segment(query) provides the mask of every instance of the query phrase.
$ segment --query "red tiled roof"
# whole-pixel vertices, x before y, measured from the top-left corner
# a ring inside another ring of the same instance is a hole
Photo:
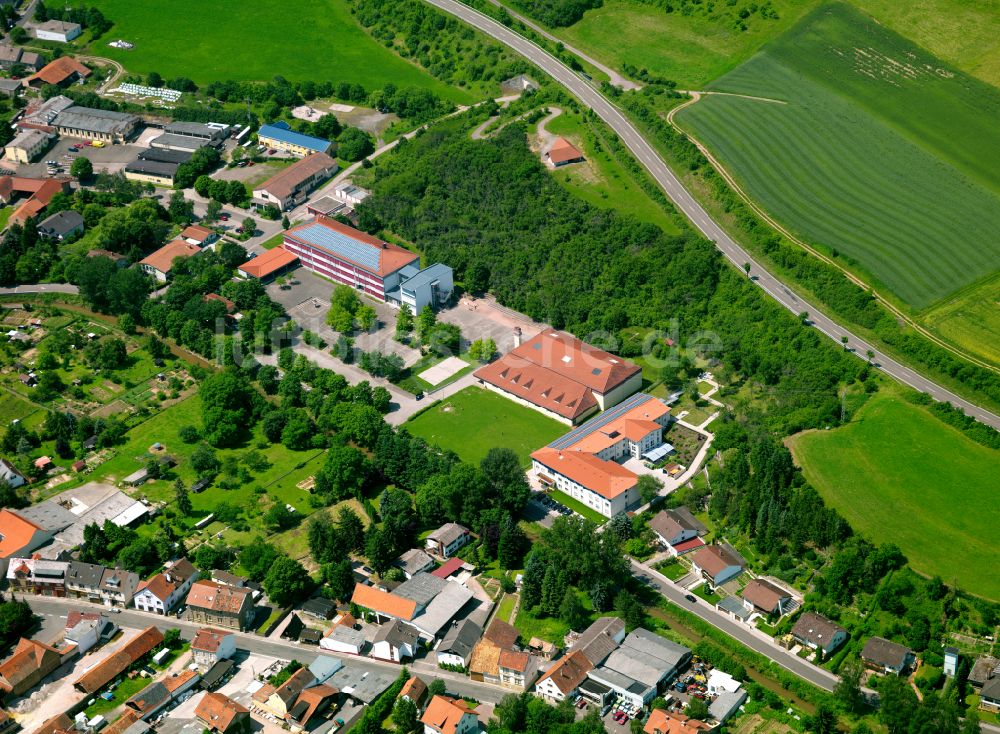
[[[6,558],[14,556],[31,544],[37,533],[44,533],[44,528],[30,521],[10,509],[0,509],[0,558]]]
[[[748,583],[741,593],[742,598],[748,601],[756,607],[770,613],[777,608],[781,600],[791,598],[789,593],[764,579],[755,578]]]
[[[485,365],[475,372],[475,377],[500,389],[568,419],[573,420],[593,410],[599,404],[589,388],[558,371],[526,361],[510,353],[492,363]]]
[[[579,451],[554,449],[549,447],[544,447],[532,453],[531,457],[546,466],[552,471],[560,474],[607,499],[613,499],[635,487],[638,476],[614,461],[605,461],[593,455]]]
[[[593,666],[586,656],[582,651],[578,650],[564,657],[557,662],[545,673],[538,679],[538,684],[542,683],[549,678],[563,694],[568,694],[579,686]]]
[[[84,78],[91,74],[91,70],[70,56],[63,56],[45,65],[41,70],[25,79],[26,84],[30,84],[37,80],[44,83],[58,85],[63,83],[75,73]]]
[[[703,548],[697,551],[691,559],[701,569],[714,578],[718,574],[730,566],[742,566],[739,560],[721,546],[717,545],[711,545]]]
[[[705,545],[704,540],[700,537],[696,537],[672,546],[672,547],[677,554],[683,554]]]
[[[191,586],[186,602],[189,606],[238,614],[243,607],[246,599],[252,592],[248,589],[229,586],[208,580],[200,580]]]
[[[298,261],[298,256],[282,247],[276,247],[240,265],[238,269],[249,277],[264,278],[279,270],[289,266]]]
[[[417,610],[417,603],[412,600],[362,584],[357,584],[354,590],[351,602],[361,607],[389,616],[408,621],[413,619]]]
[[[464,565],[464,561],[461,558],[455,557],[450,558],[438,568],[431,572],[431,575],[441,578],[447,578],[458,570]]]
[[[11,656],[0,665],[0,689],[9,690],[8,686],[14,688],[31,676],[41,671],[44,676],[59,666],[61,656],[59,651],[50,646],[31,639],[21,638]]]
[[[140,261],[140,265],[145,265],[165,274],[170,272],[175,258],[182,257],[189,257],[200,253],[200,248],[180,239],[175,239],[149,255]]]
[[[527,653],[509,650],[505,650],[501,652],[499,659],[499,666],[502,668],[513,670],[523,673],[527,668],[531,657]]]
[[[292,195],[302,183],[326,169],[337,170],[338,164],[329,154],[317,152],[307,156],[296,162],[255,187],[255,191],[264,191],[279,199],[284,199]]]
[[[427,690],[427,686],[418,676],[411,676],[404,685],[399,694],[399,697],[406,697],[418,704],[421,701]]]
[[[193,224],[188,226],[180,233],[179,237],[186,239],[191,239],[196,241],[200,244],[205,242],[215,234],[211,228]]]
[[[137,589],[137,593],[144,590],[148,591],[161,601],[165,602],[170,595],[176,591],[177,585],[169,580],[165,573],[161,572],[147,581],[142,582]]]
[[[583,158],[583,154],[568,141],[562,137],[558,137],[554,142],[547,155],[550,161],[555,164],[577,160]]]
[[[707,724],[682,714],[668,712],[661,709],[654,709],[642,730],[647,734],[697,734],[712,728]]]
[[[232,633],[210,628],[203,628],[198,630],[191,644],[191,649],[213,653],[217,651],[219,646],[224,638]]]
[[[74,686],[85,693],[94,694],[158,645],[163,642],[163,634],[154,626],[150,626],[141,632],[118,651],[109,656],[74,682]]]
[[[437,695],[432,699],[419,721],[440,734],[454,734],[463,716],[468,713],[475,714],[475,710],[468,707],[464,700]]]
[[[225,695],[217,692],[207,692],[197,704],[195,711],[196,717],[206,724],[211,730],[222,732],[227,731],[237,718],[249,716],[249,709]]]

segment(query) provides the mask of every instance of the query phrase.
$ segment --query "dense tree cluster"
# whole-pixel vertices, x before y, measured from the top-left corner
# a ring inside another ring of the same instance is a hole
[[[106,519],[103,525],[92,523],[84,528],[84,541],[80,551],[80,560],[89,563],[117,566],[136,572],[141,577],[146,577],[154,571],[165,561],[175,557],[177,537],[170,530],[170,524],[162,525],[163,531],[152,537],[140,537],[136,531],[126,527],[120,527]]]
[[[84,28],[90,30],[93,38],[97,39],[111,28],[113,23],[104,16],[98,7],[59,5],[48,6],[40,0],[35,6],[34,19],[40,23],[50,20],[59,20],[78,24]]]
[[[487,733],[492,734],[603,734],[605,728],[598,711],[592,707],[587,715],[576,721],[576,711],[570,698],[554,706],[529,693],[507,695],[496,705],[494,716],[487,724]]]
[[[556,27],[564,27],[572,25],[581,19],[586,11],[595,8],[602,7],[602,0],[515,0],[514,5],[529,15],[539,20],[546,25]]]
[[[5,649],[13,644],[20,638],[27,635],[35,626],[36,619],[28,603],[24,600],[6,599],[0,595],[0,649]]]

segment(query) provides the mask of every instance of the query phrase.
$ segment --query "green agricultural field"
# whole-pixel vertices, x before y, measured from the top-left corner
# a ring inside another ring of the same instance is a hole
[[[702,7],[691,13],[668,13],[653,4],[643,4],[634,0],[605,0],[602,7],[587,12],[577,24],[555,31],[560,38],[616,68],[625,64],[647,69],[653,74],[676,81],[681,89],[701,89],[705,84],[730,70],[752,55],[764,44],[791,26],[802,14],[815,5],[816,0],[771,0],[779,18],[765,19],[755,16],[750,20],[746,31],[739,30],[733,20],[736,12],[722,3],[713,3],[720,12],[708,12]]]
[[[995,531],[1000,525],[1000,509],[994,501],[1000,491],[1000,453],[972,441],[959,431],[939,421],[925,409],[888,394],[879,394],[860,410],[851,424],[834,430],[802,433],[789,440],[793,455],[807,477],[827,502],[840,511],[856,530],[876,542],[896,542],[916,570],[929,575],[934,574],[973,593],[1000,601],[1000,553],[995,542]]]
[[[954,294],[922,314],[921,321],[940,336],[968,352],[1000,365],[1000,341],[997,337],[1000,332],[1000,275]]]
[[[399,86],[421,86],[457,102],[469,101],[469,94],[441,83],[416,66],[399,57],[369,36],[353,18],[347,0],[301,0],[291,5],[274,0],[255,3],[252,8],[239,0],[191,0],[135,2],[131,0],[98,0],[94,3],[116,26],[89,51],[121,62],[130,71],[144,74],[157,70],[165,79],[185,75],[200,84],[218,80],[269,80],[278,74],[292,81],[304,80],[361,83],[367,90],[393,83]],[[120,38],[136,44],[133,50],[111,48],[106,42]],[[190,40],[179,45],[178,39]]]
[[[913,307],[921,308],[1000,268],[1000,250],[990,246],[1000,225],[1000,179],[994,174],[1000,164],[1000,142],[993,127],[1000,108],[1000,92],[950,68],[905,39],[877,25],[844,4],[821,7],[747,63],[712,84],[713,91],[767,98],[763,100],[717,94],[679,112],[676,120],[714,151],[752,197],[803,239],[853,258],[877,285],[883,285]]]
[[[673,218],[641,188],[633,176],[607,149],[606,145],[598,146],[584,121],[578,115],[565,113],[546,124],[546,130],[554,134],[568,136],[574,144],[579,145],[586,156],[586,162],[565,167],[551,173],[555,179],[578,197],[598,208],[612,208],[619,213],[631,215],[643,221],[657,225],[667,233],[678,234],[680,230]]]
[[[412,434],[421,437],[429,443],[454,452],[467,462],[478,464],[491,447],[510,448],[516,452],[526,467],[530,462],[530,453],[566,432],[567,426],[497,394],[472,385],[407,422],[405,426]]]

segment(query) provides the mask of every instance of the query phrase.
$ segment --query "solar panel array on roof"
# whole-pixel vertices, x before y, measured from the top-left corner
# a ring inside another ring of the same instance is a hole
[[[372,270],[379,271],[380,259],[380,249],[374,246],[354,239],[346,235],[317,223],[313,223],[294,232],[296,238],[313,245],[320,247]]]
[[[643,393],[637,393],[616,406],[606,410],[598,416],[577,427],[549,444],[549,448],[564,449],[574,444],[581,439],[620,417],[637,405],[650,399],[650,395]]]

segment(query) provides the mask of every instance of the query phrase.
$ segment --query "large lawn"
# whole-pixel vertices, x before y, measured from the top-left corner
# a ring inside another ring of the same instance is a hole
[[[478,464],[491,447],[505,447],[515,450],[526,467],[530,462],[530,453],[568,431],[568,426],[487,390],[473,386],[463,390],[407,422],[405,426],[412,434],[421,437],[429,443],[453,451],[466,461]]]
[[[264,0],[251,4],[238,0],[176,0],[169,2],[162,0],[96,0],[96,4],[116,26],[90,51],[117,60],[136,73],[158,72],[166,79],[185,75],[200,84],[225,79],[268,81],[278,74],[294,82],[303,80],[359,83],[369,90],[393,83],[399,86],[421,86],[456,101],[468,101],[469,95],[438,81],[372,39],[353,18],[348,0],[300,0],[291,4],[277,0]],[[136,44],[133,50],[111,48],[106,42],[120,38]]]
[[[994,132],[1000,107],[1000,91],[951,68],[915,45],[843,4],[821,7],[743,65],[710,85],[715,91],[765,97],[775,102],[712,94],[678,113],[677,121],[713,150],[753,198],[804,239],[853,258],[872,279],[919,309],[1000,268],[1000,249],[990,246],[1000,225],[1000,140]]]
[[[969,352],[991,361],[995,364],[1000,364],[1000,341],[997,337],[1000,332],[1000,275],[953,294],[923,314],[920,320],[940,336]]]
[[[938,576],[976,594],[1000,601],[1000,552],[996,543],[996,531],[1000,526],[1000,452],[982,446],[941,422],[924,409],[889,395],[878,395],[860,410],[851,424],[834,430],[803,433],[790,439],[792,451],[806,476],[828,502],[844,515],[855,529],[875,542],[896,542],[917,571]]]

